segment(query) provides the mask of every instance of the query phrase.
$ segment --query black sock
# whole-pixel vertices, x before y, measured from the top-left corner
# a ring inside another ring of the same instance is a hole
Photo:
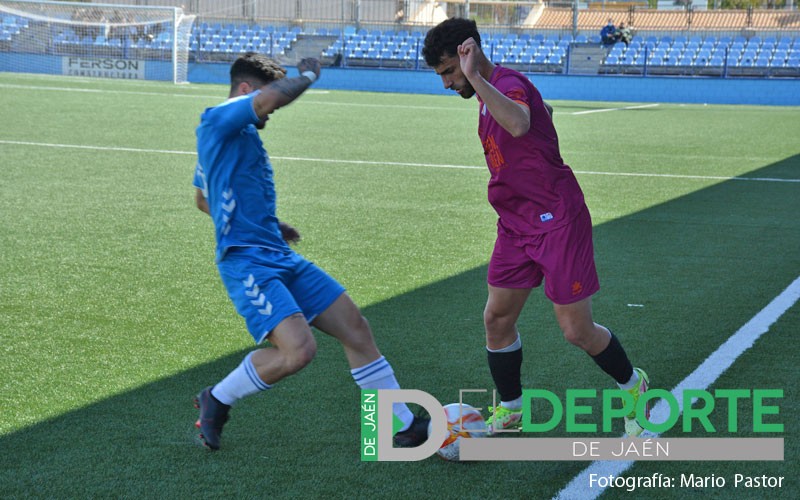
[[[592,357],[595,362],[601,369],[614,378],[617,383],[624,384],[629,381],[633,373],[633,367],[627,356],[625,351],[615,335],[609,330],[611,337],[610,343],[602,352]]]
[[[522,396],[521,376],[522,348],[509,352],[494,352],[487,350],[490,371],[500,397],[501,401],[512,401]]]

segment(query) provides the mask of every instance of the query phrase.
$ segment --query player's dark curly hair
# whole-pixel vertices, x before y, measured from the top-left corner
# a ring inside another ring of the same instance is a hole
[[[477,28],[476,21],[462,18],[452,18],[442,22],[430,30],[426,35],[422,49],[422,53],[428,66],[434,67],[439,65],[443,57],[452,57],[457,55],[457,47],[472,36],[480,47],[481,41],[480,35]]]
[[[265,85],[285,77],[287,71],[274,60],[262,54],[252,52],[248,52],[238,57],[232,65],[230,70],[231,86],[231,90],[243,82],[252,82],[255,80]]]

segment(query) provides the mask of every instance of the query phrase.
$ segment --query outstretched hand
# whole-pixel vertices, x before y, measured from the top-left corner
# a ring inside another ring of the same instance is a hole
[[[299,62],[297,66],[298,70],[301,74],[306,71],[311,71],[316,74],[317,77],[319,77],[321,72],[321,65],[319,61],[315,58],[304,58]]]

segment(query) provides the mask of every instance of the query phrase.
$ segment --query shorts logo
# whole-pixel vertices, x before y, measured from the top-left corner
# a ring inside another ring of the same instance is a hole
[[[553,219],[554,217],[552,213],[548,212],[543,214],[539,215],[541,223],[542,222],[547,222]]]
[[[582,284],[578,281],[574,281],[572,285],[572,295],[575,296],[580,294],[583,290]]]
[[[242,280],[246,288],[244,294],[254,299],[249,302],[254,306],[259,307],[258,312],[263,315],[271,315],[273,308],[272,304],[267,300],[264,294],[260,292],[260,287],[255,282],[254,275],[250,274],[247,280]]]

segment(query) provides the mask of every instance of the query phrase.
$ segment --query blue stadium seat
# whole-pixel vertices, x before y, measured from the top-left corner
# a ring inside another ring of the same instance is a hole
[[[662,60],[666,58],[668,54],[666,50],[664,49],[655,49],[655,50],[651,52],[651,57],[650,55],[651,60],[653,59],[657,59]]]
[[[635,53],[632,51],[630,51],[618,57],[618,65],[627,66],[635,64]]]
[[[739,66],[744,67],[750,67],[754,66],[756,60],[755,56],[752,56],[745,54],[739,62]]]
[[[710,53],[706,52],[703,52],[698,54],[694,61],[694,65],[697,66],[707,66],[709,63],[711,58]]]
[[[772,56],[772,60],[773,62],[778,61],[780,61],[782,66],[784,64],[788,57],[788,52],[785,50],[780,49],[776,49]]]

